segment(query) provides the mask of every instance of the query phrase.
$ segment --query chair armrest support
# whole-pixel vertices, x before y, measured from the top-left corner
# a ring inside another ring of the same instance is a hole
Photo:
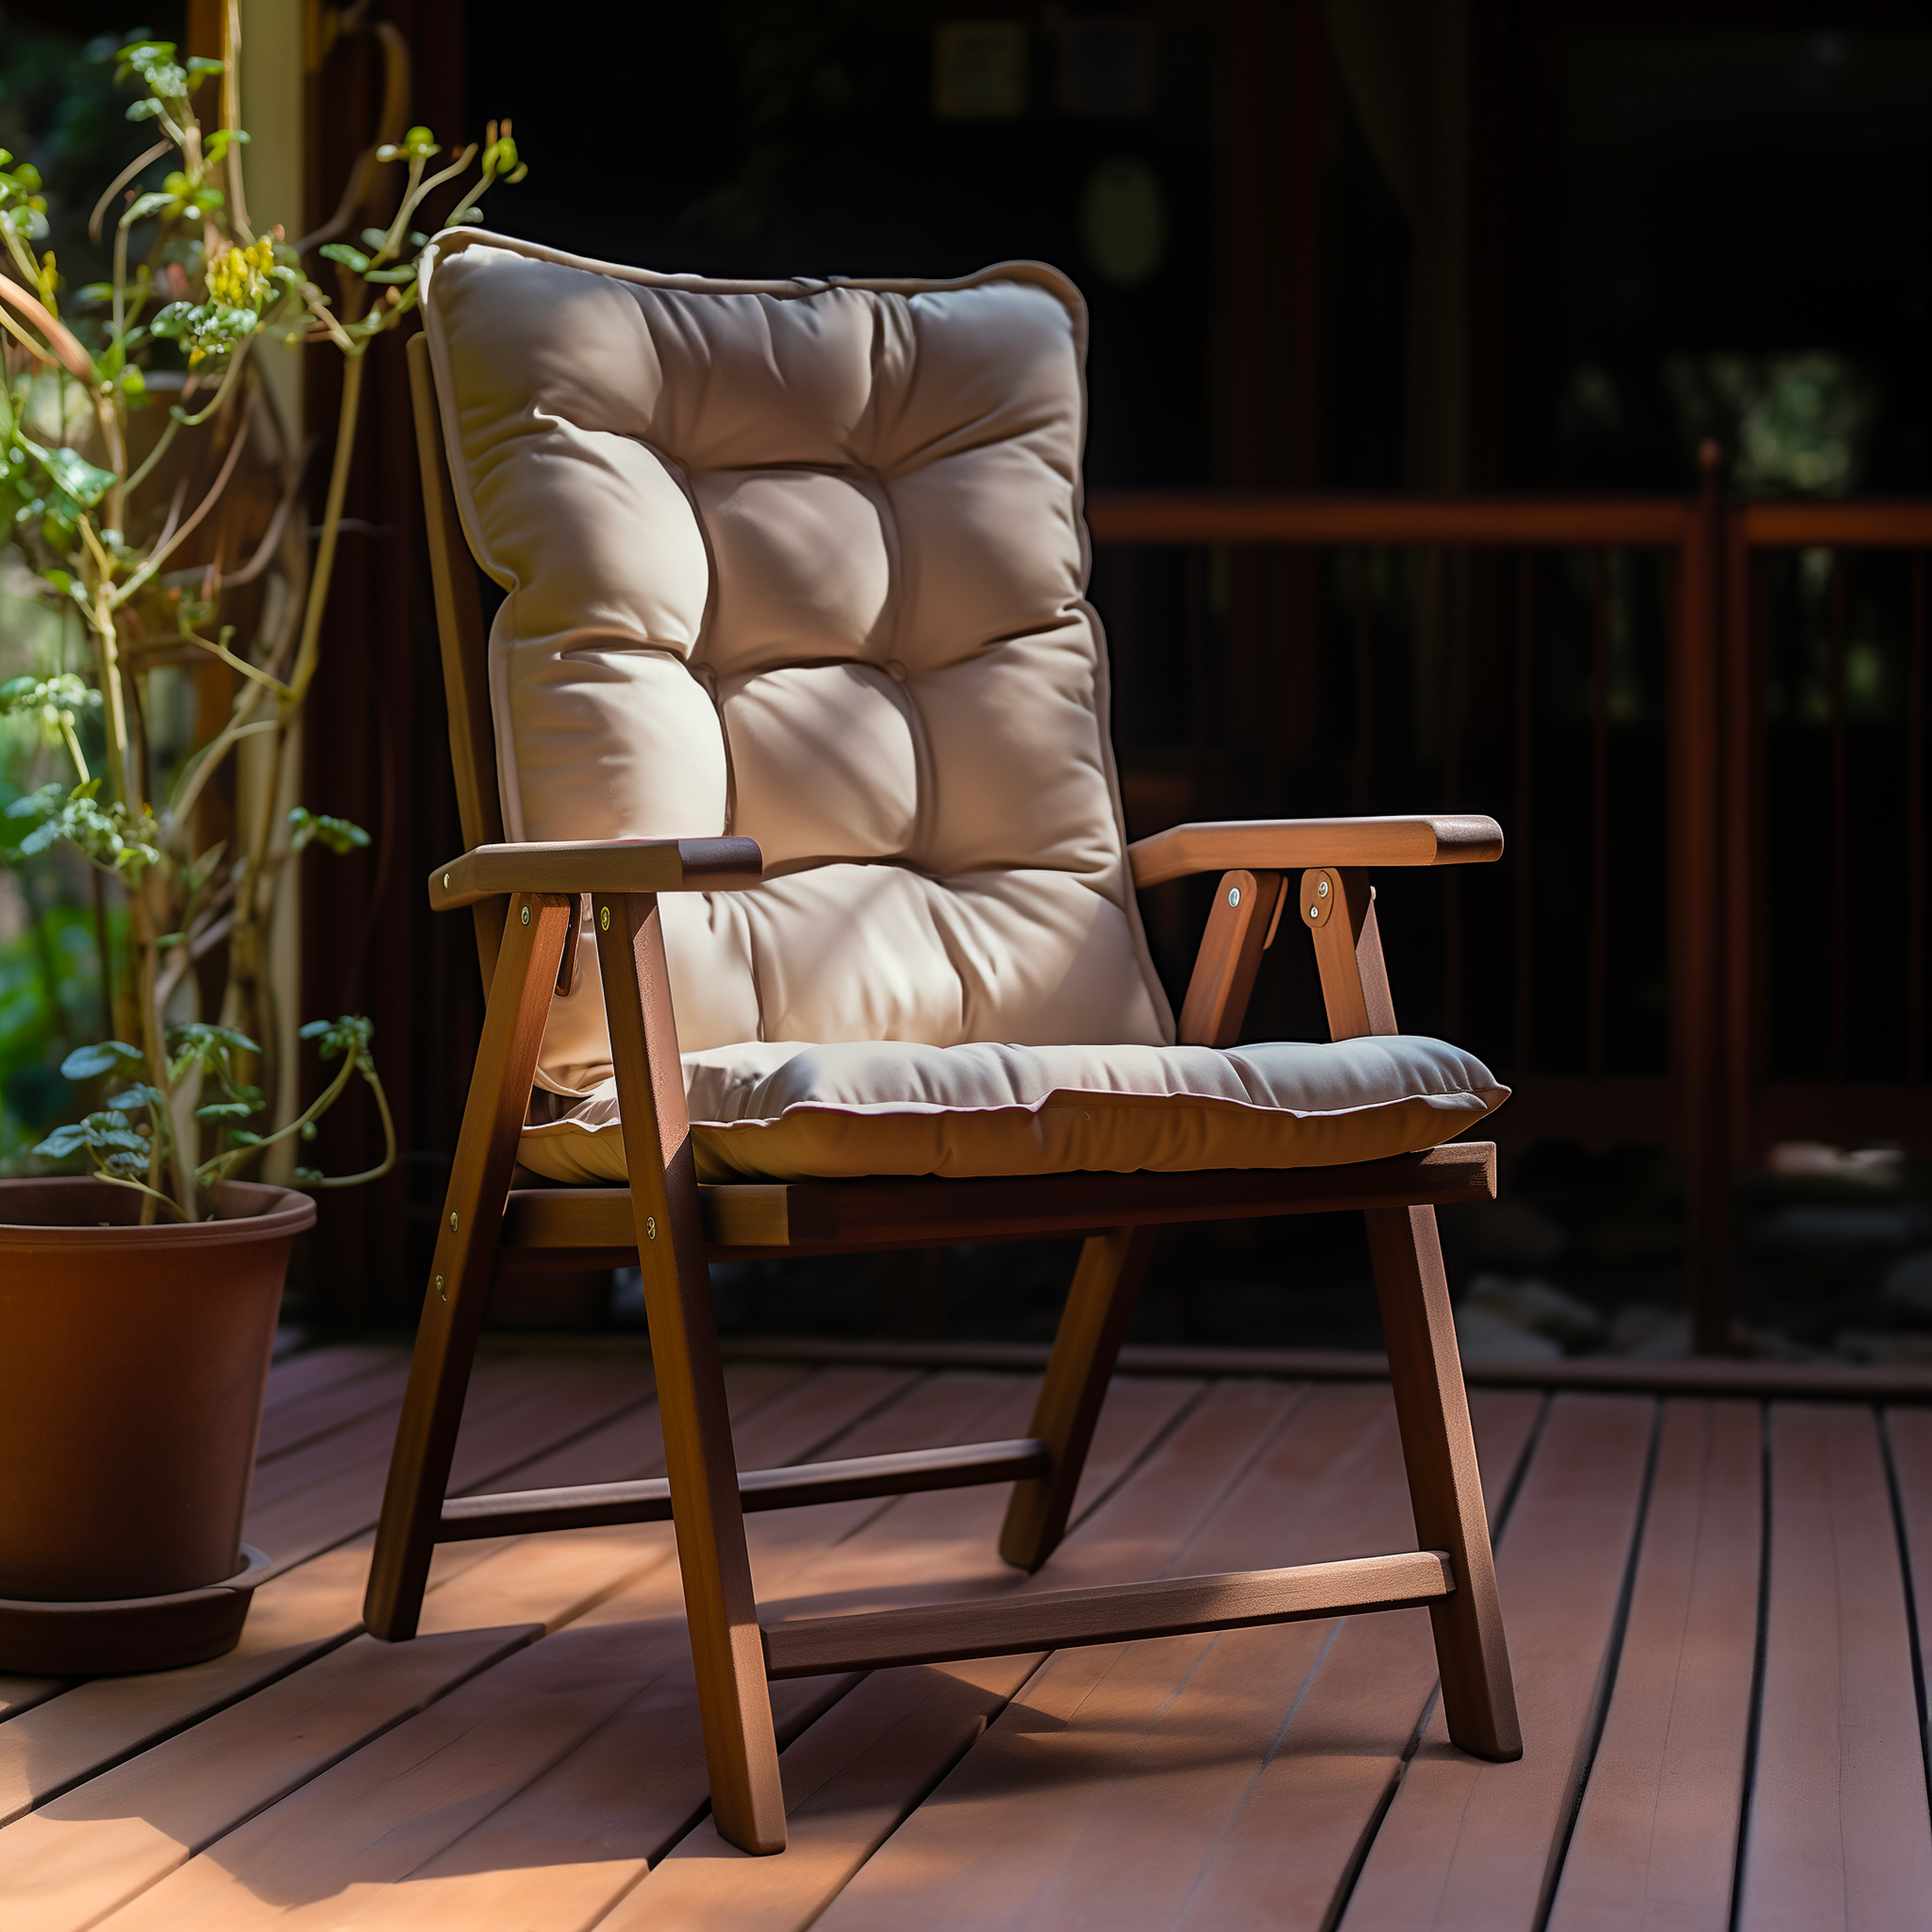
[[[1284,881],[1280,873],[1234,869],[1224,874],[1217,888],[1177,1026],[1177,1043],[1226,1048],[1235,1044],[1264,951],[1273,941],[1282,910]]]
[[[757,885],[763,879],[763,855],[755,840],[730,838],[508,843],[479,846],[432,873],[428,883],[433,910],[450,910],[510,893],[578,895],[586,893],[623,894],[730,890]]]
[[[1183,824],[1136,842],[1127,848],[1136,886],[1144,888],[1192,874],[1235,869],[1296,872],[1310,867],[1427,866],[1494,861],[1502,856],[1504,842],[1501,828],[1490,818],[1467,814],[1402,817],[1204,822]]]

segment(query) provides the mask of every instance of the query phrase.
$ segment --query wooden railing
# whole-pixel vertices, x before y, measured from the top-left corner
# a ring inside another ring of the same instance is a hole
[[[1181,818],[1318,809],[1484,809],[1503,821],[1510,846],[1493,887],[1444,875],[1438,943],[1442,984],[1405,1022],[1433,1024],[1507,1066],[1518,1096],[1497,1123],[1504,1137],[1658,1141],[1682,1158],[1690,1197],[1690,1287],[1700,1351],[1728,1352],[1732,1341],[1732,1190],[1738,1172],[1785,1138],[1932,1147],[1925,1055],[1924,550],[1932,548],[1932,502],[1739,502],[1721,495],[1708,451],[1700,491],[1690,496],[1425,499],[1208,492],[1099,494],[1088,501],[1098,603],[1109,623],[1122,684],[1115,715],[1136,834]],[[1365,560],[1383,551],[1469,559],[1461,574],[1419,572],[1411,616],[1411,690],[1397,690]],[[1854,577],[1902,550],[1881,604],[1898,620],[1887,692],[1867,689],[1883,650],[1852,639]],[[1658,593],[1648,619],[1655,705],[1623,699],[1639,623],[1630,558],[1646,558]],[[1570,706],[1552,706],[1552,554],[1568,553]],[[1631,1001],[1655,960],[1664,1010],[1637,1025]],[[1169,553],[1164,604],[1134,560],[1146,550]],[[1433,753],[1390,752],[1392,710]],[[1806,633],[1796,586],[1823,610],[1824,640]],[[1569,1031],[1552,1051],[1545,1010],[1561,1007]],[[1818,661],[1809,683],[1791,668],[1809,648]],[[1352,570],[1325,569],[1322,553],[1353,554]]]

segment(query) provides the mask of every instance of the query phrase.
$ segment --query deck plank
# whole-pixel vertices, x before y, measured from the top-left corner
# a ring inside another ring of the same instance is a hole
[[[670,1526],[651,1524],[505,1540],[496,1557],[426,1604],[424,1625],[494,1622],[507,1608],[536,1606],[541,1598],[576,1612],[582,1624],[508,1660],[449,1700],[404,1724],[234,1832],[143,1895],[124,1915],[129,1924],[244,1925],[313,1910],[332,1924],[399,1880],[591,1738],[621,1708],[661,1684],[694,1701]],[[694,1722],[682,1762],[654,1743],[640,1792],[636,1768],[611,1794],[628,1814],[669,1777],[668,1810],[666,1838],[684,1828],[704,1801],[701,1759]],[[970,1426],[1004,1388],[976,1376],[937,1378],[921,1388],[901,1430]],[[770,1420],[740,1430],[746,1446],[784,1457],[809,1452],[823,1433],[821,1414],[801,1404],[813,1433],[785,1439]],[[624,1586],[586,1603],[584,1593],[614,1574]],[[868,1393],[852,1384],[855,1414],[872,1407]],[[803,1685],[792,1703],[807,1708],[819,1690]]]
[[[283,1403],[388,1366],[408,1352],[388,1343],[337,1344],[303,1352],[271,1366],[266,1384],[265,1408],[271,1412]]]
[[[675,1574],[666,1569],[654,1604],[642,1591],[597,1606],[585,1624],[628,1619],[627,1658],[659,1659],[662,1670],[581,1743],[462,1834],[439,1833],[446,1841],[394,1882],[366,1874],[357,1880],[355,1900],[338,1898],[336,1922],[352,1908],[357,1932],[412,1932],[425,1923],[588,1925],[692,1826],[706,1801],[694,1687]],[[863,1420],[820,1453],[880,1454],[939,1439],[972,1440],[985,1430],[991,1405],[1011,1403],[1011,1387],[980,1378],[934,1377],[910,1401],[870,1407]],[[858,1502],[754,1518],[747,1527],[770,1574],[788,1549],[794,1566],[812,1562],[827,1543],[860,1532],[888,1502]],[[840,1678],[774,1686],[774,1717],[786,1742],[851,1684]],[[741,1455],[758,1450],[752,1431],[737,1431]]]
[[[466,1406],[450,1478],[452,1491],[476,1488],[530,1456],[534,1448],[584,1432],[649,1400],[650,1384],[632,1362],[561,1359],[483,1365],[472,1384],[472,1402]],[[396,1427],[392,1414],[380,1412],[337,1436],[310,1446],[317,1454],[285,1457],[266,1466],[262,1477],[272,1495],[250,1504],[244,1538],[268,1554],[271,1576],[374,1525],[378,1515]],[[293,1462],[309,1480],[286,1487],[281,1474]]]
[[[360,1376],[299,1396],[265,1411],[256,1450],[256,1469],[299,1448],[338,1433],[380,1412],[393,1420],[400,1407],[409,1375],[409,1360],[403,1357]]]
[[[1032,1676],[1041,1659],[1031,1656],[879,1671],[812,1727],[782,1757],[791,1842],[782,1858],[752,1859],[722,1840],[708,1819],[685,1838],[601,1921],[598,1932],[658,1932],[702,1927],[704,1932],[773,1932],[811,1924]],[[1087,1518],[1036,1576],[1006,1587],[1030,1590],[1118,1580],[1161,1570],[1278,1428],[1302,1391],[1254,1384],[1218,1384]],[[856,1592],[842,1591],[836,1551],[812,1578],[823,1597],[869,1592],[872,1564],[855,1565]],[[999,1507],[983,1511],[978,1534],[991,1541]],[[924,1515],[920,1497],[902,1505],[908,1517]],[[1123,1647],[1110,1646],[1084,1654],[1106,1658]],[[956,1506],[978,1493],[958,1491],[950,1498]]]
[[[434,1588],[425,1605],[424,1637],[394,1646],[364,1637],[74,1791],[0,1834],[0,1893],[34,1902],[33,1932],[81,1927],[163,1880],[204,1846],[382,1735],[441,1741],[429,1754],[448,1770],[450,1738],[466,1738],[480,1720],[457,1687],[544,1634],[606,1605],[625,1582],[636,1589],[658,1568],[671,1567],[669,1605],[677,1606],[670,1541],[661,1527],[592,1532],[484,1546],[493,1558]],[[590,1680],[622,1684],[624,1665],[607,1635],[592,1646],[547,1645],[533,1693],[538,1748],[586,1696]],[[828,1433],[824,1404],[757,1402],[744,1432],[747,1442],[780,1456],[808,1453]],[[852,1414],[866,1413],[880,1391],[908,1379],[893,1372],[844,1371],[832,1377]],[[481,1693],[482,1722],[491,1720],[502,1696],[502,1672],[491,1672]],[[392,1828],[401,1809],[394,1790],[379,1791],[376,1801]],[[356,1756],[356,1778],[369,1778],[382,1764],[365,1749]],[[319,1844],[312,1813],[300,1829]],[[753,1377],[750,1385],[763,1395],[772,1378]],[[179,1923],[200,1922],[196,1906]]]
[[[822,1921],[828,1932],[895,1927],[1051,1926],[1084,1918],[1117,1928],[1169,1928],[1191,1912],[1202,1925],[1320,1924],[1337,1877],[1393,1780],[1436,1674],[1426,1618],[1400,1613],[1415,1657],[1378,1755],[1360,1731],[1348,1735],[1346,1766],[1328,1756],[1316,1778],[1296,1780],[1285,1833],[1276,1807],[1257,1795],[1286,1735],[1299,1736],[1312,1676],[1317,1683],[1339,1624],[1390,1624],[1396,1617],[1336,1620],[1064,1653],[1052,1658],[953,1772],[858,1874]],[[1387,1551],[1414,1541],[1394,1406],[1386,1385],[1316,1390],[1166,1567],[1170,1574],[1206,1572]],[[1477,1405],[1490,1490],[1504,1492],[1541,1405],[1533,1396]]]
[[[362,1636],[0,1831],[0,1888],[8,1932],[76,1932],[133,1900],[188,1858],[205,1838],[308,1781],[412,1712],[432,1707],[475,1672],[532,1642],[538,1624],[448,1632],[406,1646],[386,1646]]]
[[[1270,1757],[1204,1866],[1179,1923],[1209,1932],[1224,1925],[1258,1924],[1307,1929],[1325,1924],[1399,1777],[1437,1681],[1432,1639],[1426,1613],[1402,1612],[1344,1620]],[[1492,1534],[1514,1490],[1545,1408],[1543,1399],[1526,1392],[1471,1391],[1471,1411]],[[1412,1529],[1405,1485],[1390,1501],[1390,1523]]]
[[[1886,1442],[1894,1478],[1914,1609],[1917,1654],[1922,1661],[1922,1688],[1928,1702],[1921,1715],[1922,1726],[1932,1726],[1932,1409],[1894,1407],[1884,1412]]]
[[[1876,1419],[1870,1409],[1778,1404],[1772,1411],[1770,1551],[1757,1746],[1742,1862],[1737,1922],[1741,1932],[1898,1927],[1924,1922],[1932,1891],[1932,1837],[1899,1548]]]
[[[15,1717],[68,1689],[71,1679],[0,1674],[0,1723]]]
[[[1525,1738],[1525,1756],[1515,1764],[1483,1763],[1450,1746],[1438,1703],[1371,1843],[1342,1922],[1346,1932],[1387,1932],[1419,1926],[1498,1932],[1535,1926],[1546,1908],[1556,1858],[1586,1768],[1644,1487],[1657,1404],[1640,1397],[1565,1395],[1556,1398],[1503,1531],[1498,1552],[1498,1582]]]
[[[828,1932],[900,1926],[915,1918],[931,1928],[1049,1924],[1084,1914],[1120,1928],[1172,1924],[1223,1821],[1234,1810],[1334,1627],[1329,1619],[1274,1630],[1190,1636],[1064,1652],[1051,1658],[932,1796],[868,1862],[821,1921]],[[1162,1567],[1168,1574],[1270,1566],[1399,1547],[1405,1532],[1377,1491],[1390,1490],[1406,1516],[1393,1410],[1384,1390],[1316,1390],[1280,1422],[1261,1455]]]
[[[1550,1932],[1727,1932],[1730,1920],[1753,1697],[1762,1543],[1762,1443],[1760,1409],[1753,1403],[1674,1400],[1666,1405],[1628,1617],[1607,1714],[1556,1892]]]

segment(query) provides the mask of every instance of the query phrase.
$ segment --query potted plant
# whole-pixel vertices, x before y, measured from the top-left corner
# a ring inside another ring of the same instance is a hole
[[[172,44],[140,40],[119,50],[116,74],[159,139],[104,195],[94,220],[112,224],[110,278],[69,292],[46,238],[46,203],[36,171],[0,150],[0,532],[24,558],[41,598],[85,633],[84,658],[40,666],[0,684],[0,712],[32,726],[64,771],[14,801],[25,855],[62,848],[84,856],[125,908],[120,959],[101,959],[112,1036],[69,1054],[62,1069],[82,1102],[34,1151],[80,1172],[0,1181],[0,1671],[82,1672],[158,1667],[218,1654],[237,1640],[260,1557],[240,1540],[283,1278],[294,1235],[314,1220],[314,1191],[376,1179],[394,1162],[395,1138],[364,1019],[353,1014],[302,1027],[333,1073],[309,1105],[296,1104],[284,990],[270,967],[272,920],[302,850],[367,844],[362,828],[293,803],[302,707],[316,672],[370,346],[414,310],[425,199],[462,181],[448,223],[471,220],[492,183],[523,176],[508,124],[447,158],[422,127],[364,158],[401,171],[387,224],[341,242],[358,188],[332,227],[301,241],[250,221],[243,192],[232,7],[220,60],[181,58]],[[331,344],[346,362],[324,512],[311,551],[304,465],[250,360],[282,344]],[[358,1082],[380,1113],[388,1152],[368,1173],[326,1178],[292,1159],[321,1114]],[[206,728],[170,744],[158,722],[166,678],[194,680]],[[317,257],[334,265],[332,296],[310,273]]]

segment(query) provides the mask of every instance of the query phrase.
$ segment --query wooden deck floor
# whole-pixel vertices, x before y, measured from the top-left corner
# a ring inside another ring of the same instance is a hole
[[[422,1639],[392,1647],[356,1634],[359,1595],[404,1365],[393,1351],[338,1348],[277,1369],[248,1537],[276,1560],[236,1653],[191,1670],[70,1685],[0,1678],[0,1924],[9,1932],[285,1926],[508,1932],[983,1927],[1613,1928],[1921,1928],[1932,1919],[1932,1851],[1919,1661],[1932,1596],[1932,1408],[1478,1388],[1472,1395],[1528,1747],[1519,1765],[1481,1766],[1448,1747],[1436,1714],[1426,1616],[1419,1612],[776,1686],[792,1846],[781,1858],[746,1859],[710,1829],[668,1526],[446,1546],[437,1558]],[[1279,1564],[1399,1548],[1412,1540],[1390,1402],[1378,1384],[1148,1376],[1116,1384],[1071,1537],[1035,1587]],[[1004,1492],[974,1490],[751,1518],[760,1594],[825,1610],[1022,1586],[991,1549]],[[729,1372],[746,1466],[1020,1434],[1031,1378],[1013,1373],[739,1363]],[[462,1485],[494,1488],[648,1475],[661,1466],[644,1358],[608,1351],[496,1356],[476,1376],[458,1461]]]

